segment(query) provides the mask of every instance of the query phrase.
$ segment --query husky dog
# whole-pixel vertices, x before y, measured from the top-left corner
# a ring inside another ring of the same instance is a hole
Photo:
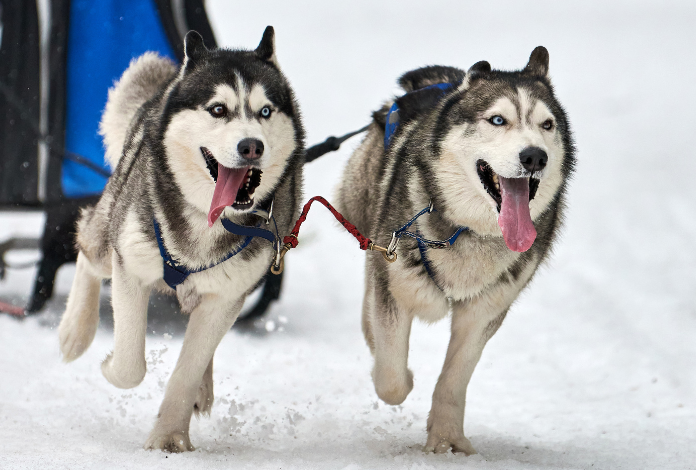
[[[337,197],[344,215],[363,233],[382,246],[390,244],[390,235],[423,209],[430,207],[408,230],[426,242],[403,237],[396,250],[399,259],[390,265],[381,256],[367,255],[362,324],[365,338],[374,356],[373,380],[378,396],[391,406],[402,403],[413,388],[413,376],[407,365],[411,324],[415,315],[428,322],[438,321],[452,311],[451,336],[444,366],[435,389],[427,426],[426,451],[475,453],[475,449],[464,435],[463,424],[467,385],[487,341],[497,331],[515,299],[548,254],[563,217],[565,187],[574,167],[573,145],[566,114],[555,97],[548,74],[548,53],[544,47],[535,48],[524,70],[512,72],[493,70],[487,62],[479,62],[466,72],[452,67],[431,66],[408,72],[398,81],[407,94],[397,100],[399,126],[385,150],[385,118],[392,102],[376,112],[367,137],[349,160]],[[428,249],[431,240],[451,240],[458,231],[461,235],[442,249]],[[449,92],[433,86],[440,83],[451,83]]]
[[[171,377],[156,422],[144,448],[177,452],[194,450],[188,435],[192,412],[209,414],[213,401],[213,354],[237,317],[247,294],[257,286],[272,262],[274,250],[270,241],[231,234],[222,225],[223,219],[248,227],[265,226],[259,212],[272,210],[278,232],[288,232],[299,211],[304,155],[304,133],[294,95],[276,60],[273,28],[268,26],[256,50],[207,50],[199,33],[189,32],[185,39],[185,60],[180,68],[151,52],[133,61],[109,95],[101,127],[113,173],[97,206],[84,211],[78,223],[77,242],[79,252],[75,277],[59,330],[61,352],[66,363],[79,357],[92,342],[99,322],[98,303],[101,279],[111,278],[115,344],[113,351],[102,363],[103,376],[117,388],[137,387],[146,373],[145,344],[148,297],[153,288],[174,293],[163,271],[163,259],[167,254],[178,265],[194,271],[174,288],[183,312],[191,314],[181,353]]]

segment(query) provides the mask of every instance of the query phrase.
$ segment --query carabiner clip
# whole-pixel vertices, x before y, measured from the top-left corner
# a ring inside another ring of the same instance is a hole
[[[381,252],[384,258],[387,262],[392,263],[397,260],[397,255],[395,252],[391,253],[388,252],[388,249],[374,244],[372,241],[367,247],[372,251],[376,251]]]
[[[279,240],[276,245],[276,255],[270,269],[273,274],[278,275],[282,273],[284,269],[284,257],[292,246],[289,244],[282,245],[282,249]]]

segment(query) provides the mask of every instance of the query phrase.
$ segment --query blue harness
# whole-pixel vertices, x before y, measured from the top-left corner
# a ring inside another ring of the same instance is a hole
[[[239,253],[250,244],[254,237],[264,238],[274,244],[279,237],[277,234],[277,226],[274,219],[271,215],[269,219],[273,221],[276,230],[276,234],[269,230],[264,229],[259,226],[253,227],[238,225],[227,219],[221,219],[222,226],[230,233],[245,237],[242,243],[220,260],[207,266],[195,269],[191,269],[183,265],[174,259],[166,249],[163,240],[158,222],[153,217],[153,222],[155,234],[160,253],[163,260],[163,279],[172,289],[176,290],[176,287],[184,282],[190,274],[198,273],[211,268],[228,260]]]
[[[422,210],[400,228],[392,233],[392,238],[387,252],[394,252],[398,243],[403,236],[407,236],[416,240],[419,250],[421,256],[421,260],[430,278],[441,291],[445,291],[438,283],[436,279],[430,262],[427,255],[427,248],[438,249],[446,248],[454,244],[461,233],[465,231],[469,231],[469,227],[460,227],[448,238],[444,240],[432,240],[422,237],[419,231],[413,232],[408,230],[415,221],[424,214],[436,212],[431,203],[430,205]]]
[[[395,101],[388,112],[386,118],[384,143],[385,149],[389,146],[390,142],[400,123],[399,108],[397,102]],[[442,97],[456,85],[452,83],[439,83],[415,90],[407,94],[418,92],[429,89],[437,89],[441,90],[440,98]]]
[[[422,210],[404,225],[400,228],[392,233],[392,239],[388,249],[388,253],[393,253],[398,243],[403,236],[407,236],[416,240],[419,250],[422,262],[430,278],[441,291],[443,290],[436,280],[432,266],[428,258],[427,253],[428,248],[438,249],[450,247],[457,239],[462,232],[469,231],[468,227],[459,227],[452,236],[445,240],[438,241],[426,239],[422,237],[419,231],[413,232],[408,230],[415,221],[424,214],[436,211],[431,204]],[[387,149],[400,123],[398,103],[394,102],[387,114],[385,129],[384,147]],[[419,91],[427,89],[437,89],[441,90],[440,98],[453,88],[456,84],[448,83],[440,83],[419,89],[414,91]]]

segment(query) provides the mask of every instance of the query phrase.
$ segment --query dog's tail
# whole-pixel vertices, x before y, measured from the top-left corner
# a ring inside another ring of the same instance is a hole
[[[106,150],[106,159],[114,170],[122,154],[123,148],[131,122],[142,105],[151,99],[162,89],[163,85],[176,76],[178,69],[172,61],[153,52],[148,52],[137,58],[132,60],[128,68],[117,83],[109,90],[107,104],[100,123],[100,133],[103,137]]]
[[[467,76],[465,71],[454,67],[446,66],[426,66],[405,73],[398,79],[398,83],[404,91],[408,93],[432,85],[443,83],[449,83],[460,82]]]

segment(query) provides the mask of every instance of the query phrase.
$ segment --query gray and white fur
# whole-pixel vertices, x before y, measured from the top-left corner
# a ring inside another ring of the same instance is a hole
[[[432,201],[435,212],[420,217],[411,229],[432,240],[448,239],[459,227],[469,227],[450,248],[427,250],[434,278],[429,277],[415,241],[404,237],[397,248],[398,260],[390,265],[378,254],[367,252],[362,324],[365,337],[374,357],[373,380],[377,395],[391,406],[403,403],[413,386],[413,376],[407,364],[411,323],[416,316],[429,323],[443,318],[451,311],[451,336],[445,362],[434,392],[427,427],[426,451],[476,453],[463,428],[467,386],[485,345],[501,325],[509,309],[549,252],[562,220],[566,187],[574,166],[574,150],[567,117],[554,94],[548,73],[548,53],[544,47],[537,47],[524,70],[509,72],[493,70],[487,62],[479,62],[466,72],[452,67],[432,66],[408,72],[398,81],[406,92],[421,90],[398,99],[400,124],[387,150],[383,146],[385,117],[391,101],[376,112],[369,133],[348,162],[337,196],[339,209],[364,234],[383,247],[389,245],[391,234]],[[527,250],[507,248],[498,220],[501,203],[500,182],[504,180],[530,185],[528,208],[537,236]],[[439,100],[440,90],[423,90],[430,84],[450,82],[456,86]],[[530,153],[535,156],[533,162],[525,160]]]
[[[209,212],[218,179],[217,170],[232,169],[248,176],[236,194],[234,203],[224,208],[221,217],[249,227],[264,222],[250,210],[268,209],[273,200],[273,213],[280,233],[287,233],[299,213],[304,155],[304,132],[294,95],[276,60],[273,28],[268,26],[256,50],[207,50],[199,33],[189,32],[185,40],[185,60],[181,68],[151,52],[133,61],[109,95],[101,126],[107,157],[114,171],[97,206],[85,210],[78,223],[77,244],[79,251],[76,274],[59,329],[60,347],[66,363],[77,358],[91,345],[99,320],[98,304],[101,279],[111,278],[115,342],[113,352],[102,362],[102,371],[107,380],[119,388],[137,387],[146,373],[145,348],[148,298],[152,289],[175,293],[163,280],[163,264],[153,228],[153,218],[158,221],[166,250],[181,264],[193,270],[216,263],[241,244],[243,237],[228,233],[216,218],[209,228]],[[194,450],[188,435],[192,412],[209,414],[213,401],[213,355],[222,338],[235,322],[246,296],[257,286],[272,262],[274,251],[269,242],[257,237],[237,255],[209,269],[191,275],[175,289],[183,312],[191,314],[182,349],[171,377],[153,429],[144,447],[178,452]],[[251,155],[242,151],[242,141],[255,142]]]

